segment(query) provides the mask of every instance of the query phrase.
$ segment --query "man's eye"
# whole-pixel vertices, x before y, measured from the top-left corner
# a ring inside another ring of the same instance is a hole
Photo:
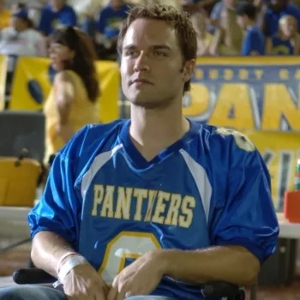
[[[128,56],[133,56],[137,53],[135,52],[137,51],[130,50],[126,51],[125,55]]]
[[[167,56],[167,54],[161,51],[155,51],[154,54],[156,56],[165,56],[163,57]]]

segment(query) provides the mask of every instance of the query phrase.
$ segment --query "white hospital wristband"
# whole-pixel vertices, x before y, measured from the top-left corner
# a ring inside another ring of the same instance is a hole
[[[65,262],[60,269],[58,274],[58,278],[61,284],[64,280],[67,274],[74,268],[79,265],[86,264],[88,263],[86,259],[82,256],[78,255],[72,257]]]
[[[71,251],[66,253],[59,259],[59,261],[57,265],[57,271],[56,273],[58,274],[62,263],[67,257],[72,256],[76,256],[81,255],[73,251]]]

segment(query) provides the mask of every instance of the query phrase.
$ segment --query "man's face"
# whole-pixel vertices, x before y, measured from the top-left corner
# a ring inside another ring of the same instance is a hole
[[[246,18],[247,18],[246,16],[238,15],[237,18],[237,24],[243,29],[247,28],[246,27]]]
[[[50,4],[53,9],[55,10],[59,10],[64,6],[65,2],[65,0],[50,0]]]
[[[124,1],[122,0],[110,0],[109,2],[112,7],[117,9],[117,8],[121,7],[124,3]]]
[[[153,108],[163,106],[167,106],[174,98],[182,97],[184,82],[191,78],[194,67],[194,60],[184,63],[178,42],[176,32],[164,21],[145,19],[136,19],[130,26],[124,38],[122,48],[121,68],[122,86],[125,95],[133,104],[149,108]]]
[[[22,19],[17,17],[15,17],[13,16],[10,21],[10,23],[11,27],[12,27],[17,31],[21,30],[23,23]]]
[[[286,21],[279,25],[282,33],[286,38],[291,38],[295,36],[297,32],[297,20],[293,17],[289,17],[284,20]]]

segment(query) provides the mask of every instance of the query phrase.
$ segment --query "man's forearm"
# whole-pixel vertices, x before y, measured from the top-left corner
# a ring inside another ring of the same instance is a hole
[[[240,246],[219,246],[197,251],[165,250],[158,253],[158,259],[162,266],[164,275],[172,278],[176,280],[193,283],[201,283],[209,281],[224,281],[243,286],[253,284],[257,277],[260,268],[260,264],[257,258],[245,248]]]
[[[62,256],[69,252],[74,251],[70,245],[62,238],[58,235],[48,231],[42,231],[37,233],[33,239],[31,255],[32,260],[36,267],[40,268],[44,270],[53,276],[57,277],[57,270],[58,264]]]

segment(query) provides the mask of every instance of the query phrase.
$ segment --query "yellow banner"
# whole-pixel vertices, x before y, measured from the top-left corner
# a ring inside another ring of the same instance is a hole
[[[23,57],[18,60],[13,83],[10,106],[10,110],[42,110],[44,104],[50,91],[54,74],[51,68],[49,59],[43,58],[33,58]],[[119,117],[119,110],[118,106],[119,94],[119,72],[117,63],[105,61],[97,61],[96,66],[99,78],[101,89],[101,96],[99,99],[99,105],[100,109],[99,114],[99,120],[104,123],[112,121]]]
[[[195,73],[192,79],[192,90],[184,98],[183,103],[185,115],[193,119],[202,121],[209,124],[238,129],[248,129],[274,131],[300,131],[300,103],[299,99],[300,83],[300,57],[256,57],[250,60],[245,57],[234,57],[202,58],[197,61],[197,65]]]
[[[300,141],[298,133],[286,132],[262,132],[249,130],[245,130],[242,132],[249,137],[259,150],[267,166],[271,176],[272,190],[272,196],[276,210],[278,211],[282,211],[283,205],[283,201],[284,191],[293,190],[294,186],[295,167],[297,162],[297,158],[300,154]]]
[[[4,109],[5,105],[5,90],[6,82],[7,64],[7,57],[2,55],[0,55],[0,111],[2,111]]]
[[[184,114],[192,119],[208,124],[233,128],[243,132],[254,142],[261,153],[272,177],[272,196],[277,211],[282,211],[283,203],[283,195],[286,190],[293,190],[294,174],[297,157],[300,153],[300,140],[299,136],[300,126],[300,57],[256,57],[250,60],[246,57],[220,57],[216,58],[202,58],[198,59],[195,73],[192,79],[192,87],[191,92],[186,94],[183,100]]]

